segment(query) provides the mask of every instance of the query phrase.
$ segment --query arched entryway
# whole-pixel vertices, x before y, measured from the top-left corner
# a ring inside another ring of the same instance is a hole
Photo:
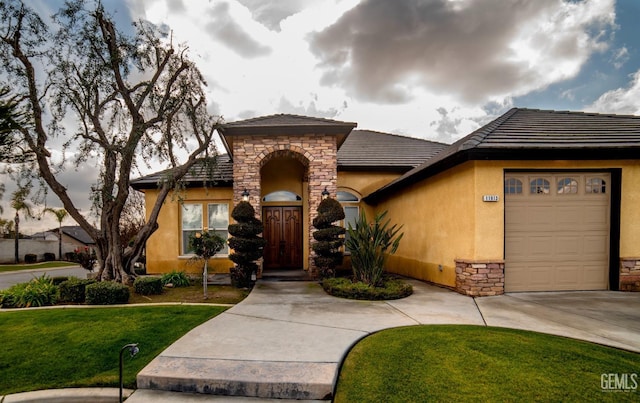
[[[264,270],[302,269],[304,265],[304,247],[306,243],[304,233],[305,222],[304,205],[308,191],[308,162],[303,157],[290,151],[286,152],[278,151],[268,155],[265,159],[260,170],[262,220],[264,224],[263,236],[266,241],[263,265]]]

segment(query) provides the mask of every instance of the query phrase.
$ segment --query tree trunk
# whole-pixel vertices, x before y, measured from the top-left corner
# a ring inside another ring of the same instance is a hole
[[[58,235],[59,239],[59,253],[58,260],[62,261],[62,238],[61,225],[61,221],[59,224],[59,231]]]
[[[15,263],[18,264],[19,262],[19,221],[17,213],[16,212],[15,227],[15,243],[14,247],[15,255]]]

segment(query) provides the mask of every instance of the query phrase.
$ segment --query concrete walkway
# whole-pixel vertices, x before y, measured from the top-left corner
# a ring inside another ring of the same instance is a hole
[[[326,400],[331,398],[341,361],[358,340],[376,331],[392,327],[425,324],[464,324],[498,326],[525,329],[577,338],[640,352],[640,293],[588,292],[523,293],[475,299],[444,289],[411,280],[415,293],[408,298],[394,301],[379,302],[346,300],[326,295],[317,283],[309,282],[258,282],[249,296],[241,303],[191,331],[163,352],[137,375],[138,390],[126,401],[133,403],[168,401],[239,401],[234,398],[203,396],[190,393],[244,396],[240,401],[256,401],[250,398]]]

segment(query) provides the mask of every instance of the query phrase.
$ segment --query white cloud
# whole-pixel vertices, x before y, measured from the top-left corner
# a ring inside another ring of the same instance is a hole
[[[640,115],[640,69],[631,76],[631,80],[628,86],[624,88],[618,88],[607,92],[603,94],[592,104],[586,107],[584,111],[590,111],[604,113],[631,114]]]

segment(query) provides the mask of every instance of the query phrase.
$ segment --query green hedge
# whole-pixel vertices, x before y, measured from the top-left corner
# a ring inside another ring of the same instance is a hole
[[[97,281],[93,279],[81,279],[74,277],[72,277],[65,281],[59,284],[60,294],[60,299],[61,301],[77,303],[84,303],[86,299],[86,285],[92,284]]]
[[[134,289],[135,293],[142,295],[158,295],[162,293],[163,287],[162,279],[159,277],[137,277],[134,282]]]
[[[97,282],[86,286],[86,303],[92,305],[103,305],[124,304],[128,303],[129,297],[129,288],[122,284],[114,282],[105,281],[101,282]]]
[[[163,285],[171,284],[175,287],[184,287],[189,286],[191,282],[189,278],[184,271],[173,270],[172,272],[166,273],[162,275],[161,280]]]
[[[331,295],[344,298],[362,300],[390,300],[403,298],[412,294],[413,290],[411,285],[399,279],[387,279],[383,280],[382,286],[376,287],[370,286],[362,282],[353,282],[347,278],[327,278],[322,281],[322,285],[325,291]]]

